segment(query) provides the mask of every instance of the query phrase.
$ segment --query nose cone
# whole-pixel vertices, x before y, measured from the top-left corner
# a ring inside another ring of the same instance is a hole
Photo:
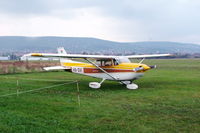
[[[133,71],[138,72],[144,72],[151,69],[155,68],[157,66],[149,66],[145,64],[136,64],[138,65],[134,65],[136,66],[133,70]]]
[[[147,65],[143,64],[142,67],[143,67],[145,71],[151,69],[151,67]]]
[[[151,66],[145,65],[141,66],[143,67],[145,71],[147,70],[156,68],[156,65]]]

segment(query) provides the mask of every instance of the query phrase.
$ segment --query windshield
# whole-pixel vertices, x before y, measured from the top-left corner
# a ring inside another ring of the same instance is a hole
[[[118,63],[131,63],[131,62],[128,58],[124,57],[120,57],[116,59]]]

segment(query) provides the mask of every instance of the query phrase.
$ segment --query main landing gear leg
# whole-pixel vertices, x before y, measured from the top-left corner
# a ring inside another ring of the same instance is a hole
[[[101,87],[101,85],[105,80],[106,79],[102,79],[103,80],[99,83],[97,82],[90,82],[89,85],[90,88],[97,89]]]

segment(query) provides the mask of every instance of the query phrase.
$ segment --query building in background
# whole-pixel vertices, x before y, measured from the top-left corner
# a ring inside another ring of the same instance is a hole
[[[0,56],[0,61],[6,61],[10,60],[10,56],[5,57],[7,56]]]

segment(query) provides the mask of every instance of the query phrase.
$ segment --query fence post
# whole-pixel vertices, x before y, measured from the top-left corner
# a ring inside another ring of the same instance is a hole
[[[79,85],[78,81],[76,81],[77,85],[77,97],[79,106],[80,108],[80,96]]]

